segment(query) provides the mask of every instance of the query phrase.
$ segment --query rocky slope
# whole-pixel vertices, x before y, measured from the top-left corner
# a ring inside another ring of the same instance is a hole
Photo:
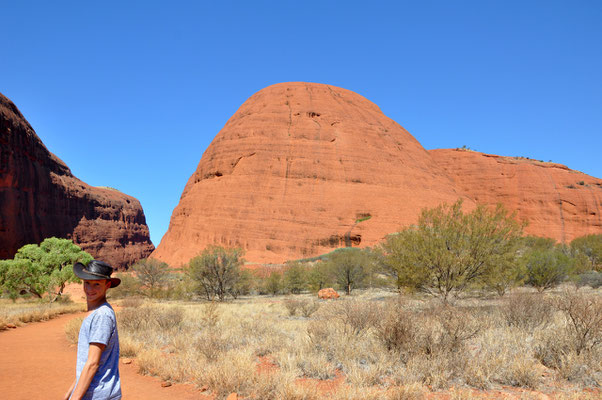
[[[47,149],[14,104],[0,93],[0,258],[11,258],[19,247],[25,244],[41,242],[44,238],[53,236],[71,239],[95,257],[110,262],[113,266],[123,268],[141,258],[148,256],[154,249],[149,237],[149,232],[141,205],[138,200],[113,189],[92,187],[76,178],[62,161]]]
[[[262,262],[276,262],[321,254],[344,245],[373,245],[387,234],[416,221],[420,210],[463,197],[443,169],[437,165],[427,151],[401,126],[384,115],[376,105],[359,95],[347,90],[327,85],[307,83],[284,83],[268,87],[251,96],[229,120],[204,153],[195,173],[191,176],[172,215],[169,229],[152,256],[175,265],[185,263],[208,245],[240,246],[246,249],[246,260]],[[466,198],[467,208],[474,204]]]
[[[564,165],[522,158],[498,156],[471,151],[447,149],[429,150],[432,157],[449,175],[463,194],[479,203],[494,205],[501,202],[508,210],[515,211],[520,219],[527,222],[526,233],[539,236],[551,237],[561,242],[567,242],[579,236],[602,233],[602,180],[570,169]]]

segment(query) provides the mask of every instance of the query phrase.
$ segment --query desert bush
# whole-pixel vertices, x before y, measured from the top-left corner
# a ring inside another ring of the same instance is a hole
[[[307,274],[308,288],[313,292],[317,292],[322,289],[328,287],[332,287],[333,285],[332,279],[327,270],[325,263],[320,262],[315,264],[308,269]]]
[[[68,341],[73,344],[77,344],[78,342],[79,331],[84,318],[79,316],[78,318],[74,318],[69,321],[65,326],[65,331]]]
[[[584,351],[590,351],[595,347],[602,343],[602,298],[598,296],[566,291],[556,300],[556,308],[562,312],[567,322],[567,330],[572,339],[572,345],[577,355]]]
[[[237,284],[240,278],[240,267],[244,261],[242,258],[243,252],[241,249],[228,249],[218,246],[209,246],[198,256],[190,260],[187,272],[190,278],[197,283],[197,290],[206,296],[208,300],[215,298],[223,301],[227,295],[237,296],[238,290]]]
[[[214,362],[224,354],[229,349],[229,341],[224,337],[216,329],[211,329],[203,332],[196,341],[196,348],[200,354],[204,356],[207,361]]]
[[[183,319],[183,309],[180,307],[168,307],[170,308],[160,310],[156,310],[154,314],[154,319],[159,327],[164,330],[176,329],[180,327]]]
[[[296,262],[290,264],[285,270],[283,275],[284,285],[287,290],[291,293],[298,294],[307,289],[307,270],[301,263]]]
[[[283,302],[284,305],[287,310],[289,315],[292,316],[296,315],[298,309],[300,308],[301,304],[301,300],[296,299],[292,298],[286,298]]]
[[[577,276],[576,283],[578,287],[588,286],[595,289],[602,287],[602,272],[593,271],[589,271],[581,274]]]
[[[118,273],[114,276],[122,280],[119,286],[110,290],[107,294],[107,298],[112,299],[122,299],[134,296],[139,296],[141,291],[141,287],[140,281],[130,274],[128,273]]]
[[[349,334],[357,336],[365,333],[374,326],[379,317],[378,312],[379,309],[376,303],[369,301],[361,301],[353,299],[340,300],[342,301],[332,302],[322,308],[325,312],[320,316],[330,321],[336,321],[340,329],[343,334]]]
[[[148,305],[144,305],[137,308],[124,308],[117,313],[117,317],[118,327],[123,327],[128,330],[135,332],[141,330],[148,329],[153,320],[153,316],[154,310]]]
[[[306,299],[302,300],[299,306],[299,310],[300,310],[302,316],[308,318],[317,311],[319,310],[320,306],[319,302],[312,300],[311,300]]]
[[[501,315],[507,325],[528,330],[532,330],[539,326],[545,326],[551,322],[553,311],[554,311],[552,301],[540,295],[534,295],[526,293],[522,293],[514,295],[507,299],[500,309]]]
[[[345,248],[340,251],[334,252],[329,255],[326,262],[326,268],[329,274],[339,287],[344,289],[348,296],[353,289],[362,285],[367,275],[367,268],[370,261],[365,250],[354,248]]]
[[[388,351],[394,351],[403,354],[409,354],[416,340],[416,319],[413,313],[405,310],[404,304],[398,301],[392,304],[389,304],[381,309],[379,315],[381,316],[375,325],[376,336]]]
[[[216,326],[220,319],[220,311],[219,306],[217,302],[212,301],[207,303],[202,306],[202,314],[201,319],[204,325],[211,328]]]
[[[167,284],[171,276],[168,264],[152,258],[146,258],[138,261],[130,268],[136,278],[139,282],[141,287],[145,289],[142,293],[151,297],[156,297],[161,288]]]
[[[124,298],[119,304],[120,306],[126,308],[136,308],[141,307],[144,303],[142,299],[136,298]]]
[[[590,234],[592,235],[587,235],[576,238],[570,244],[572,250],[585,256],[586,256],[589,262],[589,269],[600,271],[602,268],[602,234]]]
[[[279,294],[282,290],[283,286],[282,281],[282,274],[278,271],[272,271],[264,281],[264,292],[270,294],[275,295]]]
[[[321,307],[318,302],[314,300],[304,299],[286,298],[283,302],[285,307],[287,310],[289,315],[292,316],[296,315],[298,313],[302,316],[308,318]]]
[[[534,248],[527,251],[522,257],[526,270],[526,283],[534,287],[540,292],[555,287],[566,279],[572,273],[575,261],[573,258],[560,248]]]
[[[482,328],[480,323],[471,312],[463,309],[447,305],[443,305],[438,307],[434,307],[428,310],[426,317],[427,321],[423,324],[425,328],[418,336],[419,345],[421,349],[427,356],[439,353],[456,352],[460,350],[469,339],[475,338]],[[433,322],[429,323],[428,318]]]
[[[396,275],[399,285],[431,294],[446,302],[452,292],[461,292],[488,276],[491,280],[496,276],[495,270],[505,268],[514,263],[522,228],[512,215],[508,215],[500,204],[494,212],[482,205],[469,213],[462,213],[462,200],[450,205],[445,205],[422,211],[417,225],[389,236],[383,246],[386,257],[385,261],[390,271]]]

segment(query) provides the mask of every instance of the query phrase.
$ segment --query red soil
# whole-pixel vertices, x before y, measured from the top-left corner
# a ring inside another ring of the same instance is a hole
[[[76,347],[68,342],[64,329],[67,321],[85,314],[81,313],[61,316],[50,321],[35,323],[0,333],[0,397],[4,399],[25,400],[60,399],[65,393],[75,376]],[[159,379],[137,374],[137,366],[133,363],[128,365],[120,364],[120,373],[124,398],[146,400],[163,400],[167,398],[171,400],[187,400],[208,398],[190,385],[174,385],[163,388]]]

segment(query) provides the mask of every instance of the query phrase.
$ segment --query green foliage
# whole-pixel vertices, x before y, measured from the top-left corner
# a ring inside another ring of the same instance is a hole
[[[602,272],[593,271],[589,271],[582,274],[578,275],[576,282],[578,287],[589,286],[594,289],[602,287]]]
[[[142,287],[146,289],[144,293],[151,297],[156,297],[161,288],[167,284],[171,278],[171,275],[168,264],[152,258],[148,258],[137,261],[131,268],[132,271]]]
[[[115,288],[113,288],[107,292],[107,297],[112,299],[116,299],[125,298],[138,295],[141,291],[141,284],[139,279],[132,275],[128,273],[118,273],[113,276],[122,280],[119,286]]]
[[[328,257],[326,267],[331,277],[339,286],[345,290],[348,296],[353,289],[362,285],[367,275],[367,270],[370,259],[363,250],[355,248],[345,248],[345,250],[333,253]]]
[[[534,236],[528,235],[530,236],[525,236],[520,239],[520,247],[522,252],[529,249],[536,249],[547,250],[555,248],[556,244],[555,240],[550,238]]]
[[[307,277],[308,287],[312,292],[316,292],[324,288],[332,286],[331,278],[326,268],[324,263],[316,263],[308,269],[307,273]]]
[[[265,282],[265,291],[270,294],[274,295],[279,294],[282,290],[283,285],[282,282],[282,274],[277,271],[272,271],[269,275]]]
[[[205,295],[208,299],[212,300],[216,297],[222,302],[228,294],[233,296],[237,296],[236,286],[240,278],[240,267],[244,261],[242,260],[243,250],[235,248],[224,248],[220,246],[209,246],[198,256],[190,260],[187,271],[188,275],[197,285],[197,291]]]
[[[372,218],[372,216],[370,215],[366,215],[368,216],[364,216],[360,218],[357,218],[355,221],[356,224],[359,223],[366,221]]]
[[[471,285],[481,282],[494,280],[497,272],[510,266],[515,262],[517,246],[523,227],[500,205],[493,211],[483,206],[479,206],[471,212],[465,214],[462,210],[462,200],[450,205],[442,205],[436,208],[423,210],[417,225],[388,237],[383,246],[386,256],[386,266],[397,277],[398,285],[425,292],[440,297],[445,303],[452,292],[461,292]]]
[[[523,255],[521,260],[525,266],[527,276],[526,283],[534,287],[540,292],[554,287],[563,281],[573,272],[575,264],[575,259],[565,252],[561,247],[545,248],[540,248],[536,247],[526,251]]]
[[[240,272],[239,278],[236,282],[233,289],[232,294],[235,299],[240,295],[246,295],[250,294],[252,290],[255,285],[256,278],[252,272],[246,269],[242,269]]]
[[[576,253],[584,255],[589,262],[588,269],[602,272],[602,234],[590,234],[592,235],[587,235],[576,238],[570,243],[571,250]]]
[[[293,262],[286,268],[283,275],[285,288],[291,293],[298,294],[307,289],[307,270],[302,264],[297,262]]]
[[[50,300],[55,301],[62,293],[67,282],[77,282],[78,280],[72,269],[73,263],[80,262],[86,264],[94,258],[69,240],[52,237],[44,240],[40,245],[28,244],[19,249],[13,260],[3,260],[0,264],[0,287],[13,299],[22,293],[28,293],[40,298],[47,292],[50,296]]]

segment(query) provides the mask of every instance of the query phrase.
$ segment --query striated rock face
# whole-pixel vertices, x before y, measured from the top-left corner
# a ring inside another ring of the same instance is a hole
[[[57,157],[48,151],[35,132],[12,102],[0,93],[0,258],[11,258],[20,247],[29,243],[39,243],[45,238],[54,236],[72,239],[77,244],[96,258],[104,260],[121,269],[150,254],[154,248],[150,240],[143,210],[138,200],[113,189],[92,187],[74,177],[68,167]]]
[[[376,105],[359,95],[347,90],[327,85],[307,83],[282,83],[263,89],[249,98],[229,120],[204,153],[196,171],[190,178],[171,218],[169,229],[152,256],[174,265],[185,263],[208,245],[240,246],[246,250],[246,260],[261,262],[275,262],[317,255],[345,245],[373,245],[387,234],[416,221],[421,209],[456,200],[463,196],[456,191],[453,183],[422,146],[401,126],[384,115]],[[467,199],[466,203],[469,208],[473,203]]]
[[[471,151],[443,149],[429,151],[430,155],[452,178],[463,194],[479,203],[490,204],[502,203],[508,210],[517,212],[517,217],[529,223],[525,230],[529,234],[554,238],[561,242],[567,242],[581,235],[602,233],[602,179],[598,179],[568,168],[564,165],[521,158],[497,156]]]

